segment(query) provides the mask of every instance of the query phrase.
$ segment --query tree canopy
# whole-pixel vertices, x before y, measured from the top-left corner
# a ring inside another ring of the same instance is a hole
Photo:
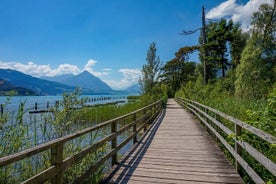
[[[240,25],[235,23],[231,20],[222,19],[217,21],[211,21],[207,22],[205,31],[206,39],[199,35],[199,45],[182,47],[175,53],[175,57],[168,61],[162,67],[159,56],[156,56],[156,42],[151,43],[147,53],[146,63],[143,67],[140,82],[142,89],[142,94],[154,94],[155,87],[162,84],[167,88],[168,96],[173,97],[177,91],[190,82],[202,83],[202,86],[223,81],[222,90],[229,90],[228,92],[238,97],[255,98],[262,98],[269,94],[275,83],[276,77],[275,73],[276,55],[276,10],[274,1],[274,5],[265,4],[261,5],[258,11],[253,14],[251,26],[249,33],[242,30]],[[200,63],[190,61],[189,55],[196,51],[198,51],[199,55]],[[186,32],[189,34],[194,32]]]

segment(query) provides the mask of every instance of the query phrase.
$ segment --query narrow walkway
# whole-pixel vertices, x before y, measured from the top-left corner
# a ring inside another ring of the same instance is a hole
[[[167,105],[166,112],[164,118],[153,126],[148,133],[129,153],[122,161],[119,165],[115,166],[112,171],[103,183],[118,183],[122,184],[129,183],[177,183],[186,184],[196,183],[200,184],[213,183],[244,183],[240,177],[236,172],[234,168],[225,157],[215,142],[201,126],[195,121],[193,116],[185,110],[172,99],[169,99]]]

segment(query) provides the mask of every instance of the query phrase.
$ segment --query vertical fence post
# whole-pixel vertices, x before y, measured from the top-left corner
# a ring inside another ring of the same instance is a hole
[[[133,116],[133,123],[134,121],[133,128],[133,132],[134,134],[137,130],[136,119],[136,112]],[[135,134],[133,138],[133,143],[134,145],[137,141],[137,134]]]
[[[116,148],[117,150],[117,136],[112,140],[111,145],[111,149],[115,149],[116,150],[116,152],[112,157],[112,166],[116,164],[117,162],[118,164],[117,156],[117,152]],[[117,131],[117,122],[115,121],[111,123],[111,133],[116,133]]]
[[[24,108],[24,103],[21,103],[19,109],[19,123],[22,124],[23,124],[23,120]]]
[[[48,100],[47,103],[47,107],[46,107],[48,111],[49,109],[49,105],[50,107],[49,102]]]
[[[4,107],[2,103],[0,107],[1,115],[3,115],[4,111]]]
[[[146,114],[146,109],[143,110],[144,121],[144,125],[145,123],[144,128],[144,132],[146,132],[147,128],[147,122],[148,120]]]
[[[52,177],[52,183],[55,184],[62,184],[63,182],[63,172],[62,168],[63,156],[63,147],[64,147],[63,143],[61,144],[59,144],[51,148],[51,165],[55,166],[56,168],[56,175],[53,179]]]
[[[241,146],[237,143],[239,135],[240,137],[241,135],[241,126],[239,126],[239,125],[235,123],[235,139],[236,137],[235,144],[235,151],[237,155],[241,155],[242,154],[242,150]],[[235,160],[235,164],[237,172],[240,173],[241,171],[241,167],[236,158]]]
[[[38,107],[38,105],[36,101],[35,103],[35,111],[37,111]]]
[[[215,117],[214,117],[217,121],[221,123],[220,115],[219,115],[215,113]],[[214,125],[216,132],[218,132],[220,135],[219,128],[215,123],[212,124]],[[217,136],[215,136],[216,141],[218,142],[219,140]]]

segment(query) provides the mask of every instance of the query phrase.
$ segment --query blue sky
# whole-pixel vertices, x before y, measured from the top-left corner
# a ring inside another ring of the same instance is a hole
[[[179,34],[182,30],[192,30],[201,26],[201,6],[205,5],[208,18],[216,19],[224,17],[232,18],[237,22],[241,22],[245,29],[249,26],[251,12],[264,2],[271,2],[271,0],[159,0],[43,0],[0,0],[0,68],[6,68],[15,69],[34,76],[51,76],[69,73],[77,74],[83,71],[87,70],[101,79],[115,89],[123,89],[137,82],[143,64],[145,64],[146,53],[151,42],[157,42],[157,52],[163,63],[173,58],[176,51],[181,47],[189,45],[196,45],[198,41],[198,34],[184,37]],[[191,61],[198,61],[197,54],[191,57]]]

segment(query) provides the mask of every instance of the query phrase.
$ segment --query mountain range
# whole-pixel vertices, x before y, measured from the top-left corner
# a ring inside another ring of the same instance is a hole
[[[18,87],[22,87],[33,91],[38,95],[59,95],[64,93],[65,92],[71,92],[76,88],[67,85],[55,82],[45,80],[30,76],[18,71],[9,69],[0,69],[0,79],[7,81],[11,84]]]
[[[83,71],[83,72],[77,75],[68,75],[68,74],[52,77],[42,77],[42,79],[45,79],[51,81],[57,82],[68,85],[69,86],[79,87],[82,89],[89,89],[94,91],[95,92],[99,92],[112,91],[112,89],[105,83],[98,78],[93,75],[87,71]]]
[[[29,89],[27,89],[22,87],[18,87],[13,85],[9,82],[3,79],[0,79],[0,96],[13,95],[25,95],[23,96],[33,95],[31,96],[38,95],[35,92]]]
[[[0,81],[2,81],[0,84],[0,95],[6,94],[10,90],[18,92],[18,95],[60,95],[66,92],[70,92],[74,91],[77,86],[81,89],[82,94],[117,94],[121,93],[134,94],[138,94],[139,90],[136,85],[133,86],[124,91],[115,91],[105,83],[95,76],[87,71],[85,71],[77,75],[63,75],[52,77],[47,77],[37,78],[23,73],[15,70],[7,69],[0,69]]]

